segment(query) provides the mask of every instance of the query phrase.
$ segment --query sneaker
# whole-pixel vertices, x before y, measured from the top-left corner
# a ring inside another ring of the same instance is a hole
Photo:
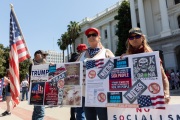
[[[5,111],[5,112],[1,114],[2,116],[11,115],[11,112],[9,112]]]

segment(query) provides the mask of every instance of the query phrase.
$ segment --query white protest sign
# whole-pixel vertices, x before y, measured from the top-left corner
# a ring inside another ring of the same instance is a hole
[[[86,62],[86,89],[85,106],[90,107],[107,107],[140,108],[165,108],[164,95],[162,83],[162,79],[160,67],[160,63],[159,52],[148,52],[150,53],[145,53],[129,55],[126,56],[122,59],[119,57],[100,59],[88,59]]]
[[[108,110],[108,120],[180,120],[180,104],[174,104],[172,105],[166,105],[166,109],[165,110],[159,109],[155,109],[139,108],[117,108],[109,107]]]
[[[57,105],[62,106],[77,107],[81,107],[82,105],[82,73],[82,62],[74,62],[72,63],[62,63],[50,65],[49,64],[33,65],[32,67],[30,85],[30,90],[29,94],[30,94],[29,104],[36,105]]]

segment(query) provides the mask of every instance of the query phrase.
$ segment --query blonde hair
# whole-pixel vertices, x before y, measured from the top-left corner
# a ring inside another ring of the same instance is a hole
[[[100,49],[105,48],[102,44],[103,43],[99,42],[99,48],[102,48]]]
[[[143,39],[142,44],[144,48],[144,52],[152,52],[153,50],[152,49],[147,42],[146,36],[144,35],[142,35]],[[127,50],[126,49],[126,54],[132,54],[134,50],[133,46],[131,45],[130,44],[127,38],[126,44]]]

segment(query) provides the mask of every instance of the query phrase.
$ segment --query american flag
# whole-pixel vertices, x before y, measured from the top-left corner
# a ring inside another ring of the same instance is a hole
[[[39,93],[43,93],[43,87],[41,85],[37,84],[33,87],[31,92],[34,93],[38,94]]]
[[[104,64],[104,59],[100,59],[96,60],[90,60],[86,62],[86,69],[94,68],[94,67],[98,68],[102,68]]]
[[[31,57],[29,53],[24,39],[18,23],[14,12],[12,8],[10,14],[10,15],[10,37],[9,35],[10,42],[10,46],[9,63],[10,77],[11,85],[10,83],[11,89],[11,91],[12,99],[14,103],[14,108],[19,102],[20,89],[19,72],[19,62],[21,62]]]
[[[141,95],[138,97],[138,101],[137,99],[140,108],[143,107],[151,108],[158,109],[165,109],[165,103],[164,96],[158,95],[160,96],[153,96],[153,97],[149,95]]]

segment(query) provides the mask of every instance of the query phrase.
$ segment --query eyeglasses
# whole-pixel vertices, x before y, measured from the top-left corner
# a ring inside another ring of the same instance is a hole
[[[91,36],[95,37],[99,36],[95,33],[91,34],[88,34],[87,37],[88,38],[92,37]]]
[[[134,38],[137,39],[141,38],[141,35],[136,35],[134,36],[129,36],[128,39],[130,40],[134,40]]]

